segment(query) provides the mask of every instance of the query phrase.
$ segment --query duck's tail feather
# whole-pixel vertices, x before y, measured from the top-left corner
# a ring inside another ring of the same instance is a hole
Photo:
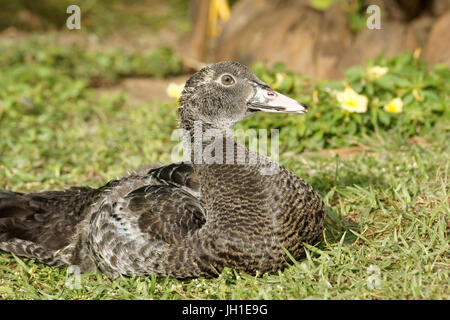
[[[5,242],[15,237],[17,232],[15,226],[19,221],[17,220],[23,220],[20,218],[25,218],[32,213],[32,211],[28,204],[22,199],[23,194],[6,190],[0,190],[0,242]]]
[[[16,255],[34,259],[38,260],[39,262],[51,265],[61,265],[67,263],[58,257],[56,250],[51,250],[39,244],[30,241],[14,238],[7,241],[0,241],[0,250],[8,251]]]
[[[48,264],[60,264],[54,253],[67,246],[77,230],[78,223],[84,219],[93,200],[92,189],[88,188],[75,188],[65,191],[51,191],[26,194],[4,190],[0,190],[0,249],[11,252],[17,255],[33,258]]]
[[[2,218],[13,217],[21,214],[24,214],[27,209],[22,201],[20,201],[20,197],[23,194],[6,190],[0,190],[0,219]]]

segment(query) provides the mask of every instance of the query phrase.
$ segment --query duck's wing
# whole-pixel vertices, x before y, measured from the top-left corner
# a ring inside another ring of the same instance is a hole
[[[196,176],[191,162],[181,162],[177,163],[174,163],[150,170],[148,174],[152,176],[156,184],[177,186],[192,195],[198,199],[200,199],[201,191],[197,176]]]
[[[125,205],[122,210],[128,210],[132,214],[139,217],[137,221],[139,229],[142,232],[164,241],[169,244],[173,244],[178,242],[187,236],[202,227],[205,222],[205,212],[202,202],[187,192],[176,186],[164,185],[154,185],[136,189],[125,197]]]
[[[180,163],[153,169],[148,172],[150,178],[148,184],[141,186],[122,196],[106,197],[90,222],[90,241],[91,251],[95,254],[97,262],[102,271],[112,276],[120,274],[149,274],[164,275],[168,273],[160,263],[165,258],[162,252],[169,246],[176,246],[201,228],[206,223],[206,213],[202,201],[197,197],[200,191],[199,186],[195,179],[191,165],[187,163]]]
[[[200,199],[200,188],[191,163],[187,162],[171,164],[150,170],[148,174],[150,183],[132,190],[120,199],[107,201],[112,206],[111,210],[113,218],[118,218],[122,220],[134,221],[137,226],[131,226],[133,230],[148,234],[153,238],[162,240],[169,244],[175,243],[202,227],[206,220],[206,213],[203,204]]]

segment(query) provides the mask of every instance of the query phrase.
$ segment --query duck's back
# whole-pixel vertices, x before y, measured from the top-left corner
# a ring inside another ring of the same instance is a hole
[[[119,180],[114,180],[99,189],[82,188],[74,188],[64,191],[52,191],[25,194],[8,191],[0,191],[0,249],[53,265],[73,264],[79,266],[82,272],[93,272],[96,265],[109,274],[116,275],[118,270],[125,274],[133,272],[119,267],[119,263],[126,264],[134,256],[138,257],[140,250],[151,249],[156,252],[157,247],[169,243],[176,243],[180,238],[197,229],[204,223],[203,209],[199,199],[199,187],[192,173],[192,166],[188,163],[176,163],[136,174],[132,174]],[[123,260],[119,255],[123,252]]]

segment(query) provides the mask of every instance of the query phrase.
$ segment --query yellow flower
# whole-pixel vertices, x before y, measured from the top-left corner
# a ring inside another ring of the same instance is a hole
[[[389,103],[384,106],[384,110],[387,112],[392,113],[401,113],[403,108],[403,102],[401,98],[397,97],[390,101]]]
[[[184,88],[184,84],[178,84],[171,82],[168,86],[166,92],[168,95],[169,96],[177,99],[177,101],[180,97]]]
[[[368,99],[366,96],[359,94],[355,91],[349,86],[347,86],[344,91],[336,92],[336,97],[342,108],[350,112],[363,113],[367,111]]]
[[[379,79],[389,71],[388,67],[374,66],[367,70],[367,75],[370,80],[375,80]]]
[[[419,59],[420,56],[422,52],[422,49],[419,47],[415,48],[415,49],[413,53],[413,58],[415,59]]]
[[[418,91],[415,88],[412,92],[413,95],[416,100],[420,102],[424,100],[423,99],[420,95]]]
[[[271,86],[275,89],[278,89],[282,83],[285,77],[284,76],[282,73],[276,73],[276,80],[274,84]]]
[[[313,102],[316,103],[319,101],[318,96],[318,90],[314,90],[313,93]]]

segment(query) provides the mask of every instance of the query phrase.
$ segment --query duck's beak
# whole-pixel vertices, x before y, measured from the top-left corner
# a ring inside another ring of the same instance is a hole
[[[254,96],[247,102],[248,110],[251,111],[272,112],[281,113],[290,113],[303,114],[308,112],[308,107],[304,104],[288,97],[270,88],[269,86],[252,81],[250,81],[255,91]]]

